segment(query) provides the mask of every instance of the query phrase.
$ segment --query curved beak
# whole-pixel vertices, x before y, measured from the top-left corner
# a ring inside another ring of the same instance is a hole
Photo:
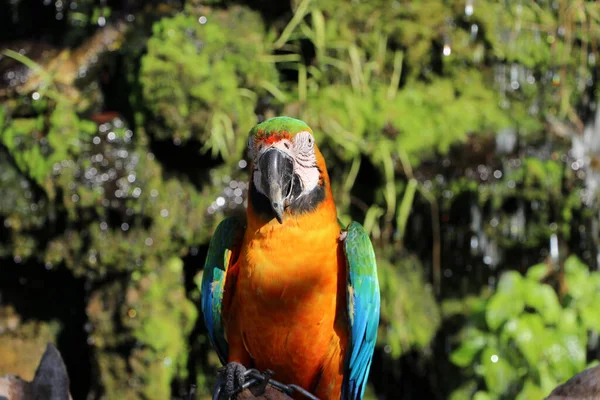
[[[258,161],[258,167],[261,173],[261,185],[266,194],[276,218],[280,224],[283,222],[283,216],[285,201],[290,192],[293,179],[293,160],[289,155],[276,148],[271,148],[261,155]]]

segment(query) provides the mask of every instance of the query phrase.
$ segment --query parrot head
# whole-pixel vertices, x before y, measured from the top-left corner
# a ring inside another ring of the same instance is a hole
[[[312,131],[309,126],[302,121],[287,117],[276,117],[267,120],[257,125],[251,130],[248,145],[251,169],[249,200],[253,210],[267,220],[274,218],[282,225],[285,215],[293,215],[313,211],[325,198],[328,177],[324,159],[316,146]]]

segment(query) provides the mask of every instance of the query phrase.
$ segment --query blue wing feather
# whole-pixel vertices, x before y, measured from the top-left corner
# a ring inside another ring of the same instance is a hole
[[[361,225],[353,221],[348,227],[346,237],[344,241],[344,251],[347,262],[347,295],[350,330],[349,348],[346,357],[346,368],[342,393],[342,399],[360,400],[364,395],[376,341],[380,314],[380,296],[375,255],[371,241]]]
[[[244,223],[236,217],[229,217],[222,221],[218,226],[211,240],[202,276],[201,291],[201,307],[211,343],[216,351],[222,364],[226,364],[228,357],[228,346],[225,336],[222,314],[223,296],[227,274],[232,252],[241,244],[241,240],[244,230]]]

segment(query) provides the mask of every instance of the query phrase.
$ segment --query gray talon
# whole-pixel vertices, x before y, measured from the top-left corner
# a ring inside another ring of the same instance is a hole
[[[224,366],[220,372],[217,381],[217,387],[221,387],[219,398],[222,399],[229,399],[241,391],[245,382],[245,375],[246,369],[242,364],[235,362],[231,362]]]

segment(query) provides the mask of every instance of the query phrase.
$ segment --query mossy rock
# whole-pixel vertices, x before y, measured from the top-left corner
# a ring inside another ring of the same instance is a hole
[[[9,152],[0,151],[0,165],[5,165],[0,174],[0,184],[7,189],[0,203],[0,213],[6,220],[5,224],[14,240],[0,247],[0,254],[24,260],[33,255],[49,266],[64,263],[78,275],[96,278],[120,271],[149,270],[151,265],[165,261],[165,255],[184,254],[190,246],[205,243],[212,232],[206,229],[206,224],[212,225],[231,209],[230,203],[241,195],[229,198],[222,193],[230,184],[222,180],[227,176],[232,177],[244,172],[236,165],[215,169],[215,183],[198,189],[185,180],[164,177],[163,169],[148,149],[143,131],[137,137],[118,116],[101,123],[80,119],[68,108],[56,108],[51,111],[49,127],[43,114],[36,118],[7,120],[0,137]],[[29,233],[42,229],[52,232],[43,251],[39,252],[36,236]],[[65,219],[66,225],[61,231],[52,231],[58,215]],[[229,199],[224,208],[210,208],[219,196]]]
[[[41,109],[36,117],[26,118],[13,118],[7,114],[8,109],[0,107],[0,141],[8,150],[20,171],[44,190],[47,196],[51,201],[56,195],[56,189],[53,177],[53,169],[56,163],[64,163],[80,154],[82,150],[81,143],[95,132],[95,125],[90,121],[81,120],[73,110],[69,101],[61,101],[53,105],[49,105]]]
[[[187,299],[182,285],[183,263],[179,258],[172,258],[148,274],[135,273],[129,281],[116,282],[99,289],[92,294],[87,310],[92,328],[90,338],[98,364],[101,384],[109,399],[124,398],[128,399],[147,398],[169,398],[173,379],[187,377],[188,338],[197,317],[197,311],[193,304]]]
[[[34,110],[38,110],[48,102],[69,102],[74,110],[81,112],[102,109],[103,98],[98,82],[98,72],[113,59],[107,55],[114,55],[122,44],[127,25],[123,23],[115,23],[99,29],[75,48],[63,47],[59,48],[33,42],[9,43],[0,55],[0,101],[17,114],[27,114]],[[80,13],[76,11],[69,15]],[[82,34],[78,32],[75,36]]]
[[[0,376],[9,375],[15,375],[29,381],[33,380],[34,375],[39,363],[48,343],[56,343],[57,336],[61,326],[56,322],[27,321],[22,323],[21,318],[9,305],[8,307],[0,307],[0,355]]]

